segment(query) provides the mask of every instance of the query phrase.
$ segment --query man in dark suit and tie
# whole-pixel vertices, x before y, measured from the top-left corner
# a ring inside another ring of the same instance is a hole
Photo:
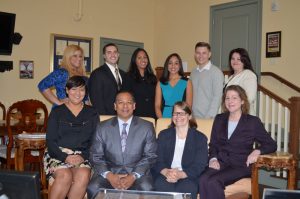
[[[150,168],[155,162],[157,157],[156,152],[157,147],[154,128],[152,123],[132,115],[135,108],[135,101],[133,95],[125,90],[117,94],[114,105],[117,115],[116,117],[105,121],[99,124],[95,133],[90,151],[90,161],[95,172],[87,188],[88,198],[94,198],[97,194],[99,188],[120,189],[126,190],[128,189],[149,191],[153,189],[152,177],[150,173]]]
[[[118,65],[117,65],[119,57],[118,47],[114,43],[109,43],[103,47],[103,55],[105,62],[105,64],[101,66],[92,72],[89,81],[88,85],[89,93],[90,100],[92,104],[97,110],[99,115],[115,115],[114,105],[113,103],[117,92],[121,90],[126,84],[126,73],[118,68]]]

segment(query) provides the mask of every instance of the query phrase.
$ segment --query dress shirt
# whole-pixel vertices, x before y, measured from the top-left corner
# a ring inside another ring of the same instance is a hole
[[[236,128],[238,124],[238,121],[228,121],[228,138],[229,140],[231,136]]]
[[[107,65],[111,71],[114,76],[114,77],[116,80],[117,82],[115,70],[115,66],[112,65],[106,62]],[[119,78],[121,82],[120,82],[122,85],[122,78],[120,74],[120,71],[119,73]],[[119,67],[117,65],[117,67],[119,71]]]
[[[133,116],[130,117],[132,118],[130,118],[125,122],[118,117],[117,116],[119,128],[120,136],[122,135],[123,125],[125,123],[127,123],[126,129],[127,137],[128,135],[130,126]]]
[[[185,145],[186,139],[180,139],[176,134],[176,140],[174,153],[173,160],[171,166],[171,168],[177,168],[178,170],[182,170],[182,158]]]
[[[211,66],[211,61],[209,61],[204,67],[200,67],[198,64],[197,69],[200,73],[201,72],[205,70],[209,70]]]

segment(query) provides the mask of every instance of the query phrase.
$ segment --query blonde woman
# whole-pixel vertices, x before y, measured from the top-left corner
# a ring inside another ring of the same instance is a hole
[[[65,90],[66,83],[69,78],[76,75],[79,76],[84,76],[84,79],[87,81],[84,64],[84,54],[83,50],[80,46],[76,45],[70,45],[65,48],[62,61],[60,67],[52,72],[47,76],[39,82],[38,87],[43,96],[55,106],[60,105],[68,101]],[[53,86],[56,90],[56,96],[51,89]]]

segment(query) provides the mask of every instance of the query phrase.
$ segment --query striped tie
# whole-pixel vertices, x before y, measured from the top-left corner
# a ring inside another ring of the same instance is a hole
[[[119,71],[117,66],[115,66],[115,70],[116,80],[118,88],[118,92],[121,88],[121,81],[119,75]]]
[[[127,123],[123,123],[123,127],[121,135],[121,142],[122,152],[124,152],[126,147],[126,143],[127,135],[126,129]]]

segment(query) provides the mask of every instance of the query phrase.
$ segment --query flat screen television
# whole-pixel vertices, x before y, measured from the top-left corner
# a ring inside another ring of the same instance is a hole
[[[14,32],[15,22],[16,15],[12,13],[1,12],[0,10],[0,55],[11,55],[12,51],[13,39]]]
[[[299,199],[300,197],[300,190],[293,190],[275,189],[268,188],[264,189],[264,190],[262,199]]]
[[[0,198],[17,199],[41,199],[40,188],[39,173],[37,172],[22,172],[16,171],[0,170]]]

